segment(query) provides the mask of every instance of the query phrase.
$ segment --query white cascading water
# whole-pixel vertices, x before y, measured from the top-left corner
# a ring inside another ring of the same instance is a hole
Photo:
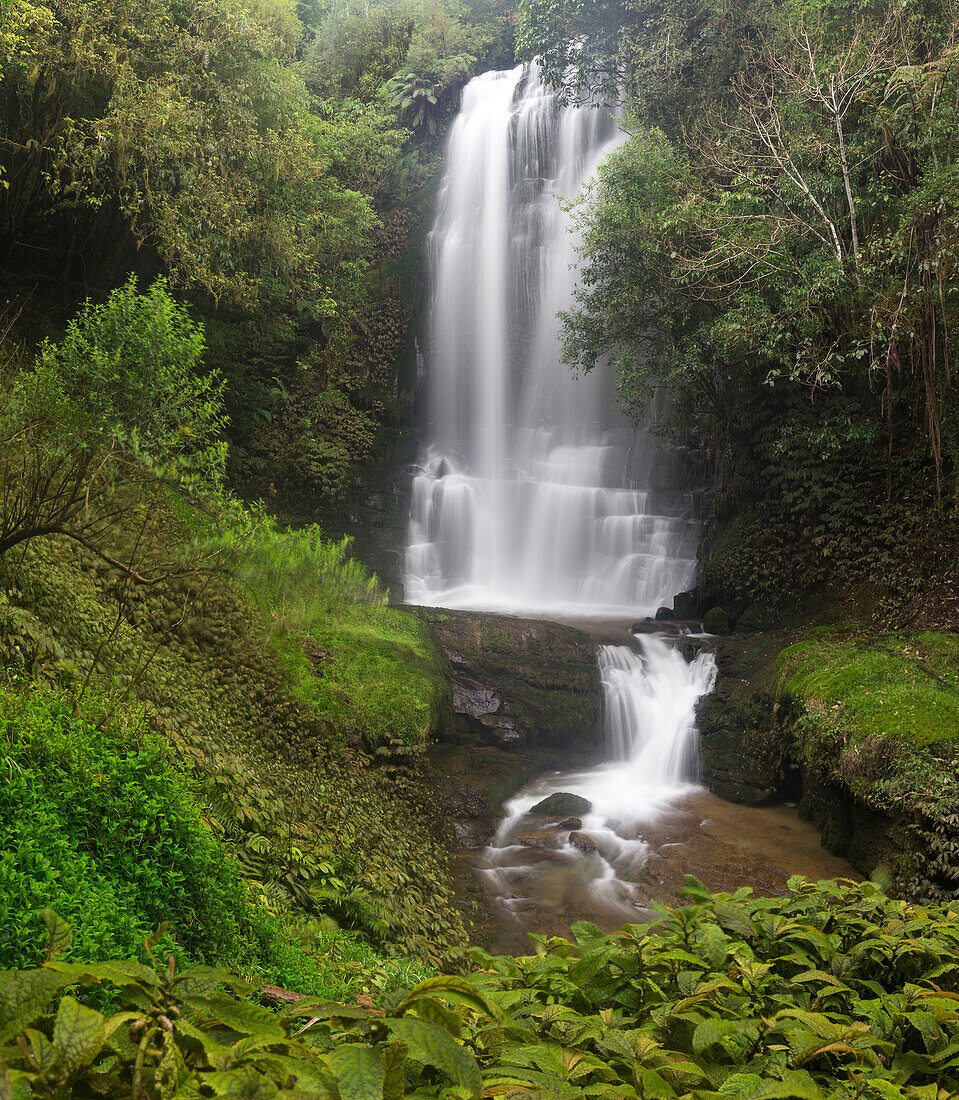
[[[557,909],[572,905],[583,916],[584,901],[593,916],[611,915],[620,918],[635,916],[639,906],[633,881],[648,857],[642,829],[676,804],[678,798],[696,788],[698,749],[695,708],[699,699],[713,689],[717,668],[712,653],[701,652],[690,662],[660,635],[639,636],[637,650],[627,646],[602,646],[598,654],[603,688],[605,741],[610,760],[584,772],[549,776],[527,787],[505,806],[505,815],[489,847],[485,848],[478,868],[489,892],[507,912],[528,909],[531,904]],[[560,791],[585,798],[592,808],[577,815],[577,821],[559,823],[526,815],[544,798]]]
[[[468,84],[452,131],[431,241],[432,300],[427,382],[430,444],[414,479],[404,578],[407,602],[461,608],[620,619],[649,614],[695,583],[700,528],[685,481],[683,451],[652,438],[663,397],[639,430],[614,413],[613,379],[605,368],[576,379],[561,361],[558,314],[574,301],[576,242],[561,200],[575,196],[623,136],[610,112],[589,107],[559,108],[532,68],[484,74]],[[489,889],[510,912],[543,905],[578,915],[636,912],[631,878],[646,860],[641,827],[696,784],[695,704],[716,676],[712,656],[702,655],[690,662],[659,636],[644,636],[632,646],[602,646],[599,651],[610,762],[586,772],[542,779],[516,797],[479,865]],[[524,816],[544,796],[558,791],[580,795],[592,805],[575,827]]]
[[[550,614],[636,616],[649,614],[695,582],[700,527],[683,486],[682,451],[657,444],[649,434],[656,414],[640,432],[615,415],[611,378],[602,368],[575,379],[560,358],[558,313],[574,301],[576,242],[558,196],[573,198],[622,136],[608,111],[583,106],[559,109],[532,69],[519,67],[511,71],[487,73],[468,83],[451,135],[431,243],[433,293],[427,383],[431,441],[414,480],[404,580],[408,603]]]

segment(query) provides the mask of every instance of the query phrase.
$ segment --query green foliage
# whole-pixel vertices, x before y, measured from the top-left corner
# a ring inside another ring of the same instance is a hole
[[[215,497],[221,489],[226,446],[218,437],[224,425],[220,380],[195,373],[203,347],[202,332],[170,297],[161,279],[143,296],[132,278],[99,307],[88,302],[59,343],[42,342],[34,366],[20,370],[0,397],[0,487],[0,555],[31,539],[56,535],[70,538],[110,558],[132,527],[149,528],[156,496],[173,493],[198,499]],[[128,571],[177,568],[166,548],[157,560],[145,561],[134,551],[124,559]]]
[[[353,676],[351,700],[334,699],[344,725],[313,702],[322,695],[306,678],[334,669],[338,654],[312,664],[292,629],[288,632],[290,669],[280,660],[273,620],[221,572],[176,576],[150,587],[132,584],[121,572],[76,545],[34,541],[20,560],[8,560],[1,572],[4,596],[0,601],[0,662],[25,676],[81,688],[85,682],[107,696],[108,709],[121,716],[129,705],[145,710],[149,726],[190,767],[202,793],[205,822],[236,857],[259,909],[271,913],[260,938],[265,954],[252,953],[244,971],[307,992],[331,987],[323,952],[285,937],[284,928],[329,913],[343,926],[361,931],[384,952],[417,958],[430,965],[462,949],[466,940],[462,918],[455,908],[446,853],[431,828],[437,812],[416,763],[423,744],[385,743],[378,768],[356,743],[361,735],[377,745],[396,727],[421,737],[416,713],[387,709],[388,687]],[[404,667],[415,663],[404,646],[428,638],[413,615],[357,604],[353,625],[373,611],[379,633],[393,633],[392,616],[399,617],[391,650],[381,644],[381,665],[395,681],[404,681]],[[430,676],[437,692],[445,691],[432,655],[420,686],[401,684],[411,699],[425,701]],[[185,533],[162,508],[156,538],[167,548],[185,539]],[[348,610],[350,588],[332,577],[327,580],[342,606]],[[343,644],[345,669],[367,666]],[[287,595],[283,614],[294,622],[299,604]],[[356,722],[353,710],[371,716],[369,725]],[[362,590],[367,578],[359,573],[353,579]],[[336,627],[338,610],[323,619]],[[295,682],[303,674],[302,696]]]
[[[161,973],[152,953],[155,936],[145,943],[153,966],[132,960],[82,965],[52,961],[40,969],[0,974],[0,1084],[13,1096],[148,1098],[208,1095],[242,1097],[376,1097],[404,1095],[404,1063],[424,1081],[448,1079],[474,1097],[480,1096],[480,1074],[474,1058],[456,1042],[458,1016],[442,1002],[448,996],[485,1008],[484,998],[459,978],[433,978],[410,992],[393,995],[389,1013],[310,999],[298,1001],[277,1014],[241,998],[254,992],[253,987],[225,972],[202,966],[177,972],[172,961]],[[64,990],[80,993],[104,982],[117,990],[115,1010],[107,1017]],[[37,1017],[55,994],[61,995],[54,1013]]]
[[[220,437],[226,424],[222,410],[223,380],[200,374],[204,345],[202,327],[192,321],[187,310],[170,296],[165,279],[157,279],[145,293],[139,293],[136,276],[132,276],[100,305],[87,301],[78,316],[69,322],[61,342],[44,341],[38,352],[35,370],[22,373],[16,380],[12,401],[24,401],[23,419],[41,415],[43,405],[52,401],[76,409],[71,426],[84,422],[83,438],[70,441],[90,447],[115,447],[167,479],[200,490],[217,490],[221,485],[226,448]]]
[[[46,938],[40,910],[53,907],[74,925],[72,956],[82,960],[131,952],[162,919],[176,922],[178,955],[241,962],[253,917],[237,869],[201,821],[195,791],[161,743],[146,733],[144,719],[133,709],[105,720],[109,704],[101,697],[87,695],[81,699],[52,689],[11,684],[0,693],[0,765],[4,777],[0,787],[0,889],[0,966],[27,966],[39,961]]]
[[[583,923],[574,926],[577,943],[542,938],[536,959],[480,959],[486,972],[479,987],[496,997],[510,1022],[476,1037],[493,1065],[484,1069],[485,1081],[578,1096],[918,1097],[931,1086],[950,1093],[959,1086],[955,1060],[957,915],[954,909],[923,909],[884,897],[873,884],[791,883],[792,897],[751,899],[748,890],[711,896],[697,881],[687,879],[688,907],[662,911],[655,926],[629,926],[610,937]]]
[[[315,118],[305,86],[288,65],[299,31],[298,20],[285,4],[248,4],[211,0],[184,9],[166,0],[142,0],[131,9],[113,2],[96,6],[73,0],[66,5],[35,4],[31,36],[16,35],[2,73],[6,102],[3,137],[14,184],[2,198],[0,218],[8,231],[29,236],[53,219],[72,245],[90,234],[104,253],[128,255],[133,244],[155,247],[176,284],[205,291],[212,299],[253,306],[263,282],[272,277],[322,303],[323,314],[332,317],[354,293],[373,219],[368,200],[328,173],[336,128]]]
[[[837,627],[813,632],[778,655],[774,685],[794,743],[794,753],[811,781],[826,791],[824,805],[812,808],[832,836],[831,807],[844,803],[864,808],[884,822],[881,847],[874,842],[860,857],[868,869],[882,863],[895,878],[896,889],[911,898],[937,900],[959,897],[959,790],[955,764],[959,733],[959,680],[956,675],[957,636],[939,632],[870,636],[848,628]],[[848,845],[850,836],[832,835],[833,843]]]
[[[521,19],[517,41],[518,52],[528,61],[540,61],[545,79],[567,99],[588,99],[595,95],[606,102],[615,101],[622,92],[626,71],[622,63],[620,46],[627,14],[637,6],[627,0],[523,0],[519,6]]]
[[[442,724],[447,694],[435,649],[425,625],[413,614],[388,607],[377,581],[350,554],[350,539],[336,543],[325,540],[318,527],[283,531],[266,519],[239,548],[235,572],[269,622],[275,645],[291,675],[298,696],[334,724],[343,733],[361,737],[369,748],[392,756],[392,749],[421,750]]]
[[[712,607],[706,613],[703,620],[703,628],[707,633],[716,634],[726,634],[729,630],[729,621],[728,616],[724,609],[720,607]]]
[[[466,978],[436,978],[384,997],[382,1011],[306,1000],[274,1014],[238,999],[250,989],[216,970],[157,973],[134,962],[76,966],[56,962],[0,976],[0,1045],[14,1095],[127,1097],[137,1085],[149,1097],[204,1091],[221,1095],[365,1097],[455,1097],[532,1094],[565,1097],[793,1098],[799,1100],[949,1097],[959,1089],[957,978],[959,971],[959,915],[954,907],[922,907],[886,898],[873,883],[806,883],[795,877],[788,898],[751,898],[749,889],[715,895],[687,877],[684,908],[661,909],[655,925],[629,925],[611,936],[586,923],[574,924],[575,941],[535,936],[537,955],[526,958],[493,957],[477,950],[478,972]],[[71,991],[105,981],[120,988],[114,1016],[105,1017],[83,1006]],[[43,1012],[56,995],[62,995],[55,1014]]]

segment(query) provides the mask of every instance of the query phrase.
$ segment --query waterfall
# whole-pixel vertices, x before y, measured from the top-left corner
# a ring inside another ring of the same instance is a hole
[[[608,761],[585,772],[549,777],[545,782],[528,789],[509,803],[503,836],[508,834],[510,821],[522,816],[547,793],[562,791],[581,795],[593,805],[588,820],[592,828],[611,830],[655,817],[658,811],[695,786],[698,779],[698,745],[696,725],[696,703],[713,688],[717,671],[713,653],[701,652],[688,663],[678,648],[656,634],[637,637],[638,650],[628,646],[601,646],[598,656],[603,693],[604,737]]]
[[[475,77],[464,90],[461,111],[453,124],[430,244],[432,287],[427,379],[430,441],[414,479],[403,583],[408,602],[455,607],[572,614],[647,615],[695,582],[700,529],[683,484],[682,454],[653,440],[654,410],[640,431],[613,412],[613,380],[605,369],[575,379],[560,358],[558,313],[573,302],[576,246],[561,199],[574,197],[622,137],[611,113],[591,106],[559,108],[532,68],[522,67]]]
[[[662,636],[648,635],[637,639],[638,646],[602,646],[598,658],[602,678],[607,762],[583,772],[550,775],[531,784],[506,804],[504,817],[489,847],[484,850],[478,869],[488,891],[506,913],[526,912],[534,902],[542,910],[562,904],[580,916],[634,918],[639,904],[634,884],[650,855],[643,831],[675,807],[679,798],[696,790],[698,751],[695,720],[697,701],[714,687],[717,666],[711,653],[701,652],[690,662]],[[543,799],[560,791],[586,800],[576,818],[557,821],[530,813]]]

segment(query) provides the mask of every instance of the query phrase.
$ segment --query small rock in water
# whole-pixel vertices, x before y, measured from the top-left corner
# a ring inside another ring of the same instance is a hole
[[[512,839],[512,843],[526,848],[542,850],[554,850],[560,847],[559,839],[554,831],[547,830],[532,832],[526,832],[515,835]]]
[[[528,812],[528,816],[547,817],[563,817],[580,815],[589,813],[592,808],[592,803],[581,796],[566,792],[558,792],[550,795],[532,807]]]
[[[556,825],[556,829],[578,830],[582,828],[583,824],[582,820],[578,817],[568,817],[560,821]]]
[[[659,622],[672,620],[673,616],[672,608],[664,606],[658,608],[655,614],[655,621]]]
[[[576,832],[572,832],[568,838],[570,844],[582,852],[587,853],[593,852],[598,850],[597,846],[589,837],[582,833]]]

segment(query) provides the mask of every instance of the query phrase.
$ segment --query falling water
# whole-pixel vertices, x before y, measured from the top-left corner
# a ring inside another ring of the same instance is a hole
[[[685,482],[684,454],[654,439],[655,421],[664,411],[662,394],[639,429],[614,412],[613,378],[605,368],[576,379],[561,360],[558,314],[574,302],[576,244],[562,200],[576,196],[623,136],[610,112],[590,107],[559,107],[532,68],[480,75],[465,88],[461,111],[453,126],[431,239],[432,308],[428,355],[429,442],[414,480],[405,569],[406,600],[413,603],[541,614],[620,618],[649,614],[695,582],[700,529]],[[576,915],[636,913],[635,877],[648,856],[642,828],[696,784],[695,701],[712,686],[716,666],[708,655],[689,661],[660,637],[644,637],[631,646],[603,646],[599,651],[610,762],[590,771],[538,780],[507,805],[505,818],[479,864],[488,888],[507,912],[550,905]],[[590,805],[579,820],[545,821],[527,812],[551,791],[578,794]]]
[[[613,413],[611,376],[602,368],[576,379],[561,361],[557,314],[573,302],[576,246],[560,197],[573,198],[621,138],[615,119],[603,109],[558,106],[532,69],[520,67],[477,77],[464,90],[461,112],[453,125],[431,241],[432,298],[428,382],[431,440],[414,481],[405,573],[407,601],[453,607],[575,614],[646,615],[694,583],[700,530],[683,485],[682,452],[656,444],[651,435],[655,412],[639,432]]]
[[[669,811],[680,797],[696,789],[698,749],[695,721],[696,701],[713,689],[717,668],[712,653],[700,652],[690,663],[665,637],[649,635],[637,639],[638,650],[627,646],[602,646],[598,654],[603,688],[605,738],[609,761],[585,772],[550,775],[527,787],[505,806],[505,815],[494,837],[479,859],[479,871],[489,893],[505,913],[516,916],[533,908],[595,919],[636,917],[640,905],[634,885],[650,854],[643,830]],[[529,813],[546,797],[560,791],[586,800],[575,817]]]

